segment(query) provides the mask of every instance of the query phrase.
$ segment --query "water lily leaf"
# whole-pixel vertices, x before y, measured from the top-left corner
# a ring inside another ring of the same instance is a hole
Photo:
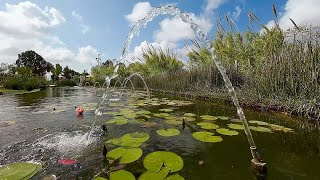
[[[115,117],[114,118],[106,122],[106,123],[110,124],[123,125],[128,123],[128,119],[121,117],[123,118],[119,118]]]
[[[182,169],[183,165],[183,161],[181,157],[172,152],[164,151],[158,151],[150,153],[146,156],[143,162],[144,167],[149,171],[157,172],[161,171],[160,170],[163,166],[169,168],[170,172],[176,172]]]
[[[175,136],[180,134],[180,131],[178,129],[172,128],[170,128],[166,130],[165,129],[161,129],[156,131],[158,135],[159,134],[161,136],[169,137],[171,136]]]
[[[189,122],[197,120],[193,117],[182,117],[183,120],[184,118],[184,120]]]
[[[22,162],[24,163],[19,163],[11,164],[6,166],[0,167],[0,179],[28,179],[35,175],[42,167],[41,165],[37,164]]]
[[[174,110],[170,109],[159,109],[159,111],[164,112],[172,112]]]
[[[262,121],[252,120],[250,121],[249,122],[249,123],[256,124],[262,126],[266,126],[270,124]]]
[[[217,120],[217,117],[208,115],[204,115],[200,116],[203,120]]]
[[[216,116],[216,118],[223,120],[229,120],[229,117],[223,116]]]
[[[249,126],[250,129],[255,131],[262,132],[267,132],[271,133],[272,132],[271,129],[264,127],[259,126],[257,127],[253,126]]]
[[[238,135],[239,133],[237,131],[231,130],[224,128],[220,128],[216,130],[219,134],[231,136]]]
[[[211,123],[203,122],[198,123],[196,124],[201,127],[203,129],[215,129],[219,128],[219,126],[215,124]]]
[[[193,117],[197,116],[195,115],[197,114],[190,113],[186,113],[182,116]]]
[[[167,124],[174,125],[178,125],[182,124],[182,121],[174,120],[165,120],[167,121],[163,121]]]
[[[178,174],[174,174],[174,175],[169,176],[164,179],[165,180],[185,180],[183,177]]]
[[[240,130],[244,130],[244,126],[240,124],[228,124],[228,127],[232,129]]]
[[[138,180],[151,180],[149,179],[156,180],[164,180],[167,175],[169,174],[170,170],[169,168],[165,167],[163,167],[159,172],[149,171],[144,172],[139,178]]]
[[[97,177],[93,180],[108,180],[105,178],[101,177]]]
[[[162,105],[156,102],[152,102],[154,103],[150,103],[150,105],[154,106],[158,106]]]
[[[293,132],[293,129],[278,125],[274,124],[269,124],[270,128],[275,131],[282,131],[287,133],[288,132]]]
[[[110,175],[110,180],[135,180],[135,178],[133,174],[127,171],[123,170],[119,170],[117,171],[111,172]]]
[[[140,123],[142,124],[142,127],[146,127],[147,128],[157,126],[157,123],[155,122],[151,122],[148,121]]]
[[[232,119],[229,121],[237,123],[241,123],[243,122],[239,119]]]
[[[140,148],[127,148],[119,147],[117,148],[112,150],[108,152],[106,156],[108,160],[114,160],[120,158],[120,162],[121,164],[125,164],[133,162],[139,159],[142,155],[142,149]]]
[[[171,115],[167,113],[155,113],[154,116],[163,118],[168,117]]]
[[[213,136],[213,133],[209,132],[201,131],[200,132],[196,132],[192,134],[193,137],[198,140],[204,142],[208,142],[212,143],[221,142],[223,139],[219,136]]]
[[[146,110],[140,110],[142,111],[137,111],[136,114],[142,115],[146,115],[151,114],[151,112]]]
[[[119,145],[125,147],[137,147],[141,146],[142,143],[147,141],[150,137],[148,133],[143,132],[139,133],[140,132],[136,132],[127,134],[124,135],[120,138],[113,138],[106,141],[107,144]]]
[[[118,112],[107,111],[107,112],[102,113],[106,115],[111,115],[115,116],[119,114]]]

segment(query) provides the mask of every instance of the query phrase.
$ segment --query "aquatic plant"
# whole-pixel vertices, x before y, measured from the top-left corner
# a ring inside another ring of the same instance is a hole
[[[22,163],[18,163],[12,164],[5,166],[0,167],[0,179],[29,179],[37,173],[43,167],[39,164],[29,163],[24,162]]]

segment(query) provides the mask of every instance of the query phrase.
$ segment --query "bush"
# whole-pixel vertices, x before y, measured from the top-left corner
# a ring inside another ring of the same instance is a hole
[[[41,88],[45,88],[47,83],[46,82],[45,78],[37,76],[35,77],[31,77],[13,76],[15,77],[10,77],[6,78],[3,84],[3,87],[7,89],[20,90],[27,90],[29,91],[35,89]]]

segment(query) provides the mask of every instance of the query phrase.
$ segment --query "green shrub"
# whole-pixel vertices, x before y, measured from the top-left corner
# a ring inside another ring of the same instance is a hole
[[[45,78],[37,76],[35,77],[27,77],[20,76],[16,76],[12,77],[7,77],[3,83],[3,87],[7,89],[20,90],[27,90],[29,91],[35,89],[41,88],[45,88],[47,83],[46,82]]]

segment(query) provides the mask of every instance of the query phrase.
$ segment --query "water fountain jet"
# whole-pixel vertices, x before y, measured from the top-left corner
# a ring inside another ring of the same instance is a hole
[[[229,78],[226,73],[226,69],[222,66],[221,62],[217,59],[210,41],[208,40],[206,36],[201,29],[192,19],[188,13],[183,13],[176,7],[169,5],[164,5],[157,8],[153,6],[146,17],[140,20],[135,24],[131,30],[128,35],[123,49],[122,54],[118,62],[114,72],[116,75],[120,63],[123,63],[125,57],[127,56],[129,47],[130,47],[132,39],[137,36],[139,36],[139,32],[141,27],[146,27],[147,23],[151,21],[156,17],[162,15],[169,15],[180,18],[184,22],[189,25],[199,39],[211,53],[212,58],[217,68],[222,76],[225,83],[225,87],[227,88],[230,95],[232,99],[233,103],[237,109],[237,113],[244,127],[244,130],[248,140],[250,147],[250,151],[252,155],[252,162],[256,169],[266,170],[266,163],[263,162],[258,155],[256,146],[243,111],[241,107],[234,88]]]

